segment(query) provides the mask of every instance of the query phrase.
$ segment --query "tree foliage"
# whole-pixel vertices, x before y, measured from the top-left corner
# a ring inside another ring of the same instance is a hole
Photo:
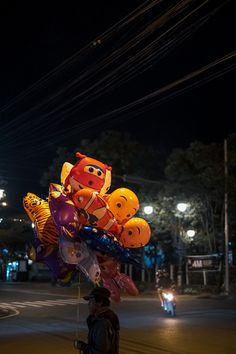
[[[96,138],[92,140],[86,139],[81,140],[80,145],[76,148],[74,152],[70,152],[65,148],[58,148],[56,157],[49,168],[44,174],[41,180],[42,186],[47,186],[54,181],[55,182],[59,182],[61,168],[64,162],[67,161],[73,164],[76,162],[75,153],[77,151],[101,161],[112,167],[112,189],[131,185],[138,182],[142,183],[142,181],[137,180],[137,176],[141,176],[142,178],[155,179],[159,177],[161,172],[161,164],[163,164],[160,153],[150,146],[144,146],[134,140],[132,140],[130,134],[113,131],[105,131]]]

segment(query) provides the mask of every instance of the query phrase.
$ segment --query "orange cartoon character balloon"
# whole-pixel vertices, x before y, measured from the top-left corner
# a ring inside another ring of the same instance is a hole
[[[149,241],[151,236],[151,230],[149,225],[144,219],[140,218],[133,218],[126,222],[126,223],[123,227],[123,231],[121,232],[119,236],[119,240],[125,248],[137,248],[145,246]]]
[[[118,224],[112,213],[109,209],[107,204],[101,195],[97,192],[87,188],[85,188],[72,195],[72,199],[79,213],[79,219],[80,223],[84,225],[88,225],[102,229],[110,232],[116,235],[121,232],[122,226]]]
[[[119,224],[123,225],[131,218],[135,215],[139,208],[139,202],[138,198],[134,192],[127,188],[119,188],[115,190],[109,195],[103,196],[106,200],[110,210]]]
[[[74,166],[68,169],[69,174],[65,179],[64,186],[66,190],[70,185],[72,194],[84,188],[90,188],[103,194],[109,190],[111,182],[111,167],[99,161],[81,154],[82,153],[77,152],[75,156],[79,159]]]

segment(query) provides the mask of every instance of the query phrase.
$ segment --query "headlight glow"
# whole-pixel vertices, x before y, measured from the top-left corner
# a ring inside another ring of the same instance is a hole
[[[164,293],[163,295],[165,299],[169,300],[167,301],[172,301],[174,298],[173,294],[171,293]]]

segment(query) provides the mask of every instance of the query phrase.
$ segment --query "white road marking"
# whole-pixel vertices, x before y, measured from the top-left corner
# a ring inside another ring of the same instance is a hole
[[[78,300],[76,299],[64,299],[66,300],[59,299],[57,299],[55,300],[34,301],[16,301],[5,303],[0,303],[0,306],[4,308],[16,308],[35,307],[39,307],[37,308],[45,307],[62,306],[69,305],[73,305],[78,304]]]

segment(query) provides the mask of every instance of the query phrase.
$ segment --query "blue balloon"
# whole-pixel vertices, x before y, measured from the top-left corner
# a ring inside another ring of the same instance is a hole
[[[142,268],[143,267],[141,261],[135,256],[131,253],[129,249],[122,247],[113,235],[105,232],[105,231],[94,228],[87,226],[85,226],[80,229],[79,234],[79,238],[85,241],[90,249],[103,253],[107,254],[116,259],[120,262],[125,263],[133,264],[137,267]]]

